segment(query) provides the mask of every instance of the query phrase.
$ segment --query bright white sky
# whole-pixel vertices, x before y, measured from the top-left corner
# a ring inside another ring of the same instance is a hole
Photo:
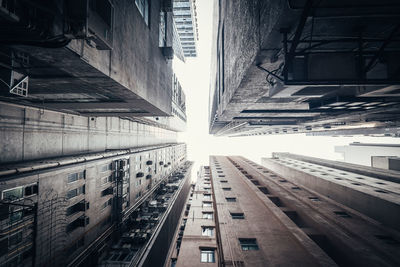
[[[179,141],[187,143],[188,149],[188,159],[195,161],[194,171],[197,171],[199,165],[208,165],[209,159],[209,155],[241,155],[260,164],[262,157],[270,157],[272,152],[288,152],[336,160],[341,160],[341,155],[334,152],[334,146],[341,145],[346,145],[352,142],[395,143],[400,143],[400,139],[388,137],[368,137],[364,136],[346,137],[324,137],[306,136],[303,134],[299,134],[241,137],[215,137],[208,134],[208,110],[211,45],[214,40],[211,40],[212,24],[212,6],[213,0],[196,1],[197,11],[197,16],[199,28],[199,40],[197,43],[198,58],[187,59],[185,64],[178,59],[174,59],[174,70],[177,75],[186,94],[187,120],[187,131],[179,134]]]

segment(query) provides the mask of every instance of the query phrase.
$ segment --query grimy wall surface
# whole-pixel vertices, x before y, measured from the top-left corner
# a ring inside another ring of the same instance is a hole
[[[24,174],[7,176],[3,177],[0,185],[1,201],[10,201],[10,194],[23,203],[37,203],[36,223],[37,227],[35,234],[36,241],[33,245],[35,253],[29,255],[36,258],[36,264],[42,266],[53,266],[57,264],[65,264],[69,262],[114,224],[118,220],[119,214],[116,210],[118,205],[117,194],[125,193],[124,201],[121,205],[120,212],[126,211],[142,198],[162,180],[170,174],[186,160],[186,146],[182,144],[143,148],[133,153],[127,153],[95,160],[90,160],[90,155],[87,155],[87,161],[38,171],[29,171]],[[127,183],[124,187],[124,192],[117,193],[116,186],[117,174],[115,163],[122,160],[126,162],[124,167],[127,172],[126,178]],[[1,255],[1,260],[13,260],[9,255],[21,255],[30,247],[20,248],[17,241],[17,246],[11,245],[5,248],[6,254]],[[22,227],[17,221],[9,224],[10,237]],[[2,218],[1,224],[5,226],[12,217]],[[36,186],[36,191],[27,191],[27,187]],[[18,190],[25,192],[21,195],[17,195]],[[161,160],[166,165],[160,165]]]
[[[400,262],[400,235],[399,231],[378,223],[365,215],[330,198],[325,196],[317,190],[309,189],[307,185],[273,171],[239,156],[211,156],[210,165],[218,217],[219,232],[222,249],[220,253],[226,263],[234,262],[238,265],[253,266],[279,265],[292,266],[331,266],[398,266]],[[234,219],[233,214],[242,213],[241,218]],[[249,239],[253,239],[253,245],[248,248]],[[243,248],[241,238],[246,240]],[[348,196],[353,195],[349,189]]]
[[[90,152],[100,152],[110,149],[120,149],[152,145],[171,143],[176,141],[176,132],[150,125],[147,125],[116,117],[88,117],[53,111],[17,105],[0,102],[0,163],[31,160],[36,159],[71,155]]]
[[[271,198],[261,191],[261,185],[251,182],[246,176],[246,168],[241,161],[221,156],[210,156],[210,164],[213,188],[215,197],[218,226],[222,249],[220,253],[224,264],[236,264],[240,266],[323,266],[337,266],[332,259],[302,231],[286,215],[280,208],[276,206]],[[242,213],[242,218],[235,219],[234,214]]]
[[[323,195],[335,201],[358,211],[380,222],[389,227],[400,230],[400,184],[396,182],[382,180],[372,174],[367,174],[363,175],[350,170],[344,171],[333,166],[327,167],[317,163],[318,159],[314,158],[314,164],[301,159],[301,156],[294,155],[293,159],[290,154],[274,153],[275,157],[270,159],[264,158],[263,165],[292,182],[302,185]]]

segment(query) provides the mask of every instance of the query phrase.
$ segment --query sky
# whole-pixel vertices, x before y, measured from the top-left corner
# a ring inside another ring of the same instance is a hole
[[[359,136],[349,137],[307,136],[303,134],[271,135],[243,137],[215,137],[208,134],[208,112],[211,45],[214,40],[211,40],[212,26],[212,6],[213,0],[196,1],[198,23],[199,27],[199,39],[197,43],[197,48],[198,56],[195,58],[188,58],[185,63],[175,58],[173,64],[174,70],[186,94],[187,122],[187,132],[179,133],[178,140],[187,143],[188,155],[189,160],[195,161],[194,170],[198,170],[198,166],[204,165],[208,165],[209,159],[209,155],[240,155],[260,164],[262,157],[271,157],[271,152],[287,152],[335,160],[342,160],[341,155],[334,152],[334,146],[347,145],[352,142],[381,143],[393,143],[400,144],[400,138]]]

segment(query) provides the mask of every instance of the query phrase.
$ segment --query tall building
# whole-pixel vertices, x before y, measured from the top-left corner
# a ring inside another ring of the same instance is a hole
[[[173,73],[172,68],[173,48],[173,30],[172,1],[166,1],[132,0],[112,1],[108,0],[60,1],[52,0],[47,2],[37,1],[2,1],[0,21],[1,25],[0,34],[1,67],[0,78],[1,99],[48,109],[67,111],[89,116],[118,116],[122,117],[165,116],[172,115],[171,97]]]
[[[280,174],[281,170],[273,167],[265,167],[238,156],[227,157],[223,156],[210,156],[210,167],[203,167],[199,172],[199,179],[194,187],[182,216],[182,224],[177,230],[175,241],[170,250],[166,266],[397,266],[400,262],[399,252],[400,236],[398,225],[399,204],[397,196],[398,192],[398,182],[387,182],[387,194],[370,193],[371,199],[355,192],[350,185],[343,185],[341,192],[348,199],[360,199],[364,207],[379,206],[387,212],[385,218],[372,218],[370,213],[360,210],[352,203],[344,203],[334,195],[316,187],[320,180],[306,181],[299,172],[289,171],[290,165],[284,174]],[[377,190],[385,185],[372,184],[381,179],[369,178],[371,187],[375,186]],[[357,179],[349,175],[346,179],[364,183]],[[380,206],[382,202],[387,202],[386,206]]]
[[[198,28],[197,17],[196,4],[196,0],[173,0],[173,14],[177,32],[179,36],[181,47],[183,51],[184,57],[196,57],[197,55]]]
[[[31,161],[3,166],[0,172],[2,183],[0,187],[1,195],[1,241],[2,246],[1,261],[6,266],[46,266],[65,265],[76,266],[87,261],[93,265],[109,246],[111,237],[115,238],[123,227],[132,227],[129,220],[137,215],[138,207],[156,192],[163,190],[171,193],[170,202],[163,202],[164,211],[174,204],[173,194],[177,189],[182,190],[184,182],[178,182],[188,180],[186,174],[188,167],[186,161],[186,146],[182,144],[171,144],[139,147],[132,149],[116,150],[100,153],[81,154],[80,156],[62,157],[51,160]],[[145,240],[149,239],[153,232],[148,230]],[[177,169],[184,170],[184,174],[174,173]],[[170,175],[179,177],[172,181]],[[160,218],[163,213],[159,212]]]
[[[400,157],[400,144],[389,144],[369,143],[365,143],[353,142],[348,145],[344,146],[335,146],[335,152],[342,154],[344,162],[374,167],[374,156],[375,158],[375,165],[378,158],[376,157]]]
[[[210,93],[209,132],[215,135],[242,136],[294,133],[300,132],[333,135],[363,134],[368,131],[371,135],[387,133],[398,137],[399,115],[399,64],[400,46],[397,41],[400,33],[398,23],[400,8],[398,1],[392,0],[385,1],[378,5],[376,1],[312,1],[268,1],[222,0],[214,2],[214,22]]]
[[[33,1],[5,0],[0,2],[0,245],[0,266],[128,266],[133,265],[152,266],[156,255],[166,254],[177,222],[176,213],[181,211],[188,192],[191,163],[186,160],[186,145],[177,141],[177,132],[186,130],[186,104],[184,92],[172,69],[174,40],[173,1],[123,0],[119,1],[101,0],[72,1],[68,0]]]

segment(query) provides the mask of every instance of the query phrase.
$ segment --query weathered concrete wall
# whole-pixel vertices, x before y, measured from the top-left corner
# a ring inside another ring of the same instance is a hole
[[[380,180],[373,177],[364,176],[349,172],[338,170],[336,172],[330,171],[330,168],[323,167],[307,163],[303,165],[301,161],[293,161],[293,163],[286,162],[282,160],[262,158],[262,165],[290,181],[315,191],[344,205],[360,212],[388,226],[398,230],[400,229],[400,202],[398,198],[400,188],[396,183],[385,181],[383,184]]]
[[[130,121],[115,117],[87,117],[52,111],[3,103],[0,103],[0,163],[29,160],[70,155],[88,152],[97,152],[104,151],[108,149],[119,149],[150,145],[170,143],[176,142],[176,132]]]

